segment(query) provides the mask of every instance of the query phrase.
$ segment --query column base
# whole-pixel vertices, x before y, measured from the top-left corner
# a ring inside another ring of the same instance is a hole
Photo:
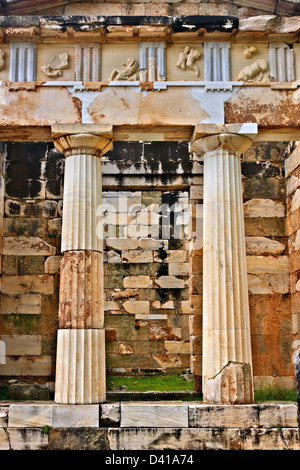
[[[56,373],[55,392],[55,402],[63,404],[86,404],[101,403],[106,400],[106,384],[105,361],[105,330],[101,329],[58,329],[57,346]]]
[[[218,375],[211,379],[204,377],[203,382],[203,399],[204,403],[225,404],[248,404],[253,403],[253,381],[251,368],[250,364],[229,362],[221,371]]]

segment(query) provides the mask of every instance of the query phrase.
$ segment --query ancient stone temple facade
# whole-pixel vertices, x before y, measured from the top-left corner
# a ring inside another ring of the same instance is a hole
[[[16,378],[42,383],[55,382],[55,402],[62,404],[90,404],[106,402],[106,374],[191,373],[205,403],[252,404],[254,390],[268,384],[295,388],[293,359],[300,345],[300,164],[299,127],[300,86],[299,5],[295,2],[135,2],[129,3],[51,1],[40,7],[37,2],[1,1],[3,15],[0,19],[1,292],[0,321],[0,376],[5,380]]]

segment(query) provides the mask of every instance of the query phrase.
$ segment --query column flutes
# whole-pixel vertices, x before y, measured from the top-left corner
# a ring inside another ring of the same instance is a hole
[[[56,376],[55,385],[55,402],[67,404],[87,404],[104,402],[106,397],[105,380],[105,332],[103,328],[104,318],[103,250],[102,227],[102,195],[101,156],[112,148],[112,126],[86,125],[56,125],[51,128],[56,149],[65,154],[66,158],[64,181],[63,216],[61,249],[63,256],[61,267],[59,301],[59,327],[57,341]]]
[[[251,403],[253,399],[253,383],[247,277],[241,169],[240,155],[251,145],[251,140],[257,132],[257,124],[237,125],[228,125],[198,124],[191,142],[191,150],[204,155],[203,236],[203,361],[202,365],[203,383],[203,400],[208,403]]]

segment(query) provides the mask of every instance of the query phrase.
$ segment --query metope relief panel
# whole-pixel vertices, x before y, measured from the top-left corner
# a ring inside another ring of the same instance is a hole
[[[63,70],[67,69],[69,66],[69,57],[67,52],[64,52],[56,56],[48,63],[42,65],[41,68],[42,73],[49,78],[55,78],[62,77],[63,73]]]
[[[166,80],[166,42],[140,42],[139,45],[139,59],[140,77],[140,81],[145,82],[163,81]]]
[[[294,54],[293,48],[290,48],[288,44],[282,43],[269,43],[269,56],[270,76],[271,80],[274,80],[280,82],[286,82],[295,80]]]
[[[101,62],[101,53],[99,44],[83,44],[75,44],[75,81],[98,81],[102,78],[100,76]]]
[[[10,42],[10,62],[9,77],[9,81],[14,82],[30,82],[36,80],[36,44],[28,42]]]
[[[230,46],[230,42],[208,42],[204,44],[204,75],[205,81],[212,82],[217,81],[222,82],[231,81]]]

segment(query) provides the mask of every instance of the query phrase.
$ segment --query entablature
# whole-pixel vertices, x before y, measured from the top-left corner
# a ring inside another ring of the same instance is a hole
[[[144,131],[155,138],[156,129],[164,129],[162,140],[173,138],[173,128],[185,140],[189,140],[191,129],[197,122],[226,124],[232,123],[257,122],[260,134],[271,135],[270,129],[289,129],[278,136],[297,135],[300,125],[299,109],[300,99],[300,17],[278,17],[270,15],[239,20],[232,16],[156,17],[0,17],[2,40],[0,44],[0,95],[3,129],[21,127],[25,129],[50,126],[58,120],[58,113],[63,123],[84,123],[111,124],[123,139],[138,138]],[[21,137],[27,134],[20,130]],[[132,130],[126,134],[127,127]]]

